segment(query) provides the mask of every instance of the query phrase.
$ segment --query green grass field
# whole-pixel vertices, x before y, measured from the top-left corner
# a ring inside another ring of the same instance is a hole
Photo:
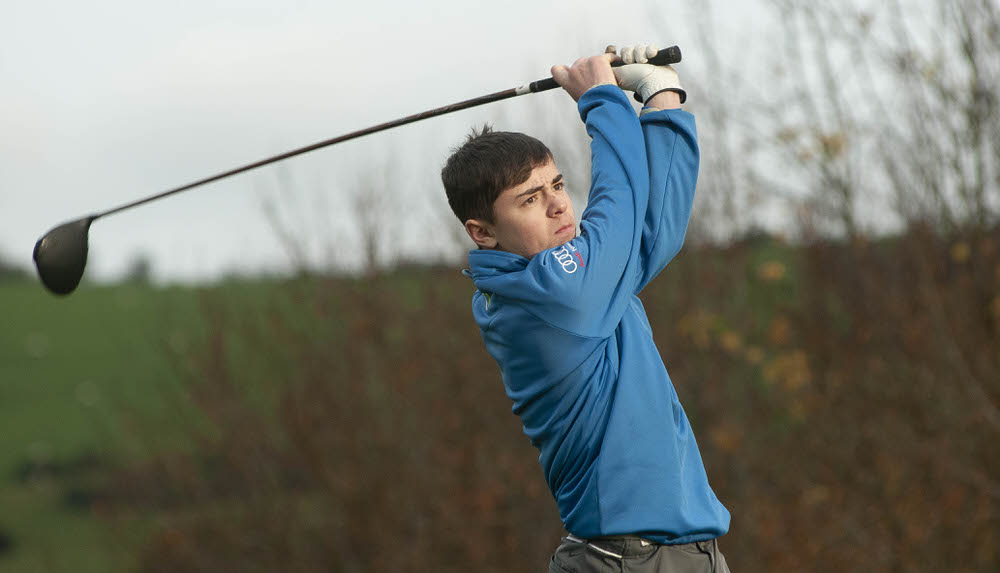
[[[0,555],[0,571],[52,571],[107,572],[128,569],[129,541],[123,540],[92,515],[87,503],[74,503],[102,460],[139,457],[151,447],[147,434],[141,443],[129,442],[131,425],[177,406],[178,382],[163,346],[196,335],[199,327],[197,291],[193,289],[159,289],[138,285],[103,287],[89,285],[68,298],[53,297],[34,281],[0,283],[0,527],[8,542]],[[166,443],[176,436],[166,427],[156,438]]]

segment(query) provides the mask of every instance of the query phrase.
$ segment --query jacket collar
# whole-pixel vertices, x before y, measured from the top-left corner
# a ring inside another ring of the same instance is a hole
[[[528,266],[530,260],[522,256],[508,252],[496,250],[477,250],[470,250],[469,257],[470,272],[462,272],[475,281],[491,278],[523,270]]]

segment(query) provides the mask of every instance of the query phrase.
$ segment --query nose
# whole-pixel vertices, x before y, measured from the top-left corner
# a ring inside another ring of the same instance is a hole
[[[548,209],[550,217],[558,216],[564,213],[567,208],[567,200],[565,194],[552,194],[550,196]]]

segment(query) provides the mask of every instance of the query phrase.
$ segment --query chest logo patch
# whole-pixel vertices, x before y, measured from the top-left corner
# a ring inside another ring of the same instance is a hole
[[[566,246],[565,246],[550,252],[560,265],[563,271],[569,274],[575,273],[578,268],[577,262],[569,251]]]

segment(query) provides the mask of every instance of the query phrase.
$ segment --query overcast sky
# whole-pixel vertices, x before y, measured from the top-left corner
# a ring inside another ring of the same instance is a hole
[[[6,3],[0,25],[0,210],[0,256],[27,267],[35,240],[52,226],[274,154],[395,118],[547,77],[551,63],[568,63],[609,43],[655,42],[693,47],[696,14],[689,8],[665,18],[670,5],[657,3],[660,17],[650,19],[646,5],[591,1],[551,2],[516,0],[481,5],[466,1],[404,2],[261,2],[257,0],[142,2],[99,0],[87,2],[43,1]],[[426,213],[446,209],[438,173],[449,149],[460,141],[471,125],[493,119],[503,128],[529,131],[539,111],[566,122],[568,130],[580,129],[572,103],[564,93],[553,91],[457,113],[315,152],[157,202],[96,222],[91,233],[88,279],[118,278],[137,253],[150,255],[159,281],[207,281],[224,273],[287,269],[290,258],[263,212],[268,197],[289,202],[284,221],[296,221],[296,233],[342,250],[329,255],[344,262],[351,259],[354,218],[346,188],[375,175],[406,191],[405,211],[427,228],[414,229],[388,215],[381,222],[389,238],[432,253],[448,242],[447,218],[430,225]],[[716,5],[718,26],[734,52],[753,37],[756,12],[728,2]],[[707,71],[697,52],[687,48],[681,74],[694,80]],[[279,172],[294,182],[282,189]]]

